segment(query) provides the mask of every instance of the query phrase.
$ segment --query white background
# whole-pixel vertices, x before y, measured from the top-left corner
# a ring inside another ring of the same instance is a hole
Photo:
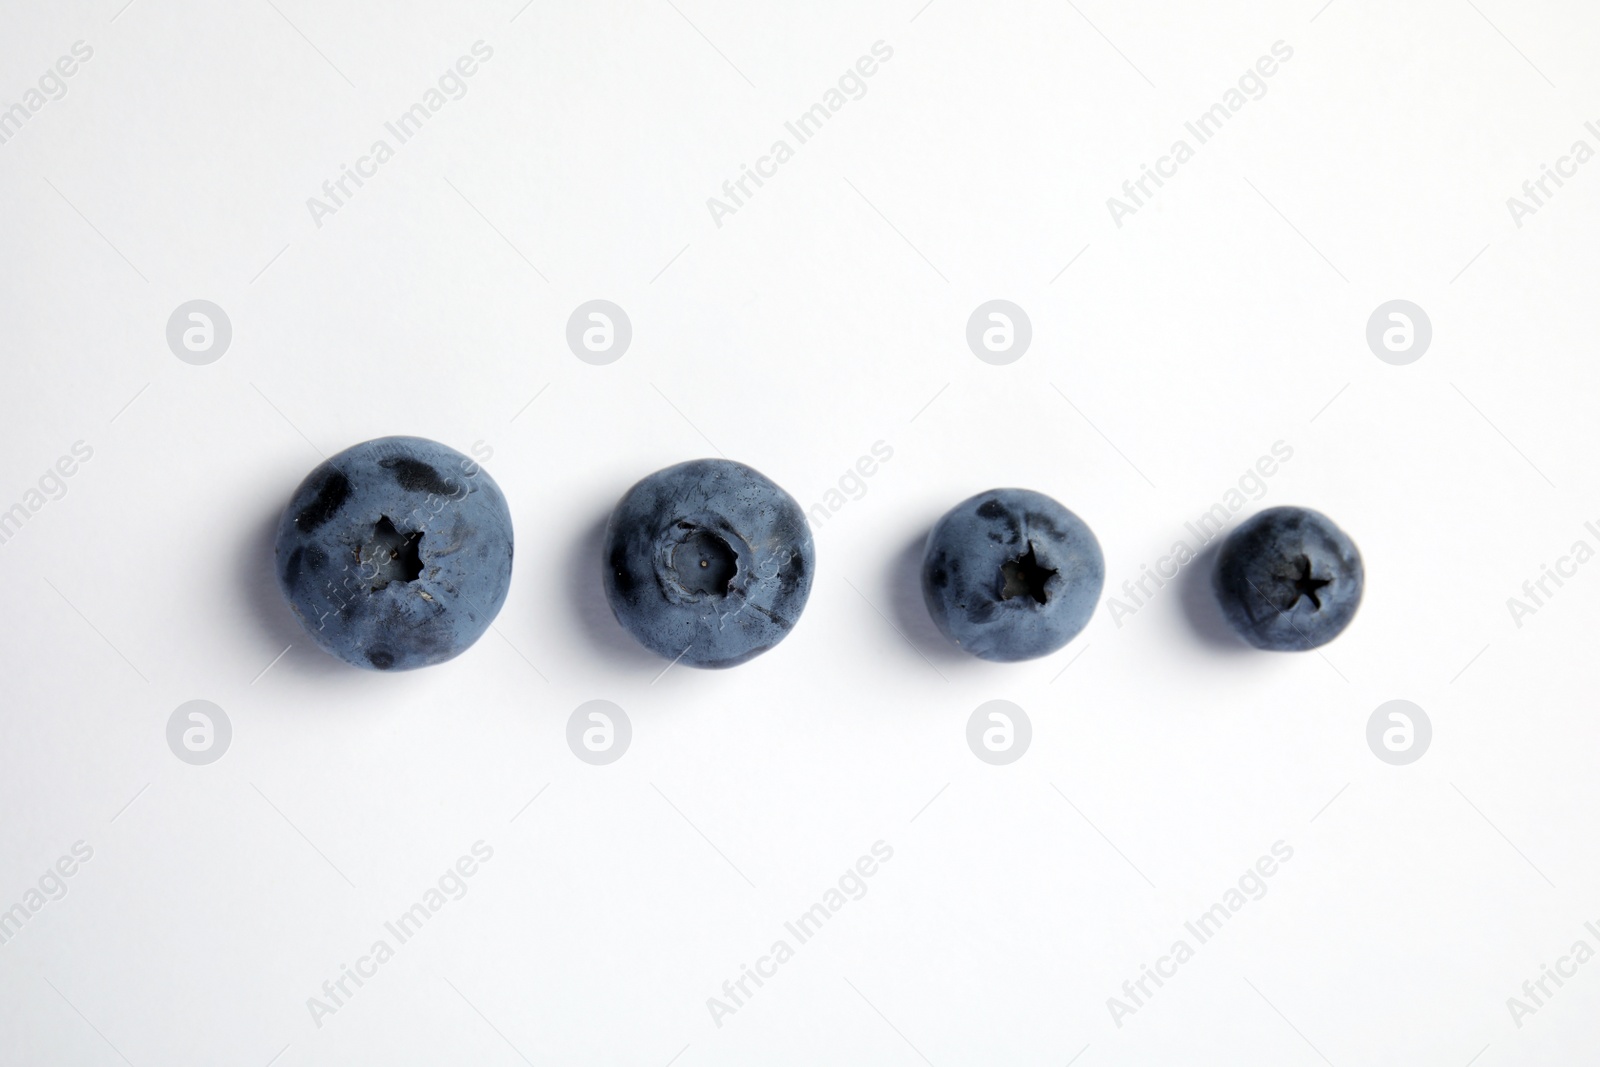
[[[1505,604],[1599,520],[1593,346],[1600,163],[1578,173],[1519,229],[1505,203],[1600,118],[1599,14],[1579,2],[991,3],[470,2],[453,4],[11,2],[0,32],[0,107],[14,103],[79,39],[95,54],[0,152],[3,509],[81,439],[94,455],[1,549],[0,908],[11,907],[80,839],[94,856],[0,951],[0,1060],[8,1064],[1067,1064],[1548,1064],[1581,1062],[1596,1047],[1600,962],[1588,964],[1519,1029],[1505,1003],[1600,920],[1595,759],[1599,565],[1590,563],[1517,627]],[[1116,626],[1106,607],[1065,651],[1024,665],[966,660],[930,627],[915,582],[921,536],[958,499],[1000,484],[1047,491],[1087,520],[1105,548],[1109,595],[1159,557],[1278,440],[1294,452],[1249,508],[1300,503],[1330,514],[1362,548],[1369,586],[1354,625],[1320,654],[1260,654],[1219,639],[1201,564]],[[350,670],[312,647],[279,600],[269,558],[276,512],[321,454],[397,432],[486,449],[517,523],[516,572],[495,632],[449,665],[394,676]],[[717,451],[755,466],[810,508],[880,439],[894,456],[815,532],[819,570],[804,619],[777,650],[727,673],[663,668],[611,620],[598,584],[598,529],[620,493],[652,469]],[[480,39],[495,50],[467,87],[319,229],[305,204]],[[1145,208],[1116,227],[1105,203],[1281,39],[1294,55]],[[1295,856],[1148,1004],[1116,1026],[1107,1002],[1280,839]],[[479,839],[495,854],[428,926],[319,1028],[307,1003]],[[894,58],[720,229],[705,204],[880,39]],[[895,857],[720,1028],[705,1005],[879,839]],[[995,297],[1027,309],[1035,340],[1014,365],[980,363],[963,338],[972,309]],[[566,318],[592,297],[625,307],[635,339],[617,363],[591,367],[566,348]],[[1363,336],[1372,309],[1400,297],[1432,317],[1433,347],[1409,367],[1380,363]],[[567,716],[595,697],[624,707],[635,737],[620,762],[587,766],[565,744]],[[1368,716],[1396,697],[1422,705],[1436,733],[1421,761],[1394,768],[1367,749]],[[1011,699],[1032,718],[1033,746],[1009,767],[980,763],[964,740],[974,707]],[[180,363],[164,341],[172,309],[200,297],[226,309],[234,341],[215,364]],[[225,709],[232,747],[209,767],[181,763],[164,739],[172,710],[198,697]]]

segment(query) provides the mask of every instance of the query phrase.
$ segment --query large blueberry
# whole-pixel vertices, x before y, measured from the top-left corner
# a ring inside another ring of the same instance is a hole
[[[1097,539],[1081,519],[1049,496],[1025,489],[996,489],[968,498],[944,515],[930,532],[925,551],[921,582],[927,607],[938,628],[956,645],[985,660],[1014,661],[1040,657],[1060,649],[1084,628],[1096,607],[1104,582],[1104,561]]]
[[[441,444],[421,438],[393,436],[369,441],[345,450],[314,469],[296,490],[279,524],[276,540],[277,575],[285,598],[309,634],[325,651],[358,667],[382,670],[411,669],[450,660],[474,643],[490,625],[506,598],[512,566],[513,536],[510,514],[498,485],[473,460]]]
[[[1258,513],[1240,525],[1223,541],[1213,581],[1222,611],[1231,626],[1255,648],[1279,651],[1309,650],[1329,642],[1346,628],[1357,610],[1363,590],[1363,565],[1358,550],[1350,538],[1322,513],[1298,507],[1275,507]]]
[[[604,533],[603,584],[615,617],[641,644],[660,655],[695,667],[718,668],[735,666],[771,648],[786,636],[804,609],[814,572],[814,546],[806,517],[791,495],[755,470],[725,459],[701,459],[678,464],[653,473],[630,488],[614,508]]]

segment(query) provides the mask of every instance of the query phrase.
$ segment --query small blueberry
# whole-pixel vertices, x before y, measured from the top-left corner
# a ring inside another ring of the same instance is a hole
[[[284,596],[305,630],[325,651],[357,667],[380,670],[405,670],[450,660],[472,645],[488,627],[506,599],[512,566],[513,532],[507,504],[495,481],[471,459],[439,443],[420,438],[395,436],[372,440],[343,451],[315,468],[295,491],[280,522],[276,539],[277,576]]]
[[[981,658],[996,661],[1016,661],[1040,657],[1060,649],[1084,628],[1096,607],[1104,582],[1104,561],[1098,542],[1086,524],[1068,509],[1044,494],[1024,489],[996,489],[970,497],[944,515],[929,533],[921,576],[924,598],[935,624],[954,644]]]
[[[724,459],[701,459],[678,464],[653,473],[630,488],[614,508],[604,532],[603,581],[608,601],[618,620],[646,649],[694,667],[723,668],[744,662],[781,642],[798,619],[809,595],[814,569],[814,549],[808,522],[796,501],[781,488],[752,468]]]
[[[1226,538],[1219,553],[1213,584],[1224,616],[1237,633],[1256,648],[1278,651],[1307,651],[1332,641],[1351,622],[1362,597],[1364,576],[1361,556],[1351,539],[1322,513],[1299,507],[1274,507],[1250,517]]]

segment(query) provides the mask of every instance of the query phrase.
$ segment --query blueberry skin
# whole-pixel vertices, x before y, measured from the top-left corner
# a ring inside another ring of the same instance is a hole
[[[506,599],[512,566],[513,528],[504,496],[494,481],[475,461],[442,444],[417,437],[394,436],[372,440],[345,450],[314,469],[295,491],[280,521],[276,538],[277,577],[283,594],[307,633],[327,652],[355,666],[375,670],[408,670],[450,660],[471,646],[489,626]]]
[[[1356,613],[1363,591],[1364,575],[1361,557],[1353,541],[1322,513],[1298,507],[1276,507],[1257,513],[1234,530],[1222,544],[1213,583],[1223,614],[1233,629],[1255,648],[1276,651],[1304,651],[1326,644],[1344,630]]]
[[[1104,558],[1089,526],[1053,498],[1026,489],[996,489],[968,498],[943,516],[928,535],[922,573],[923,596],[932,619],[949,640],[972,655],[991,661],[1009,662],[1036,658],[1059,650],[1084,628],[1096,608],[1104,582]]]
[[[804,513],[789,493],[750,467],[723,459],[700,459],[671,466],[642,479],[625,493],[612,512],[605,531],[602,562],[605,593],[618,622],[645,647],[662,656],[699,668],[724,668],[738,665],[768,650],[784,638],[800,616],[809,595],[815,567],[813,540]]]

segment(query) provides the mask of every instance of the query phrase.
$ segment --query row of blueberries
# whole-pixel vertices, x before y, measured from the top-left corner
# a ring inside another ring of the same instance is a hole
[[[509,590],[513,550],[511,515],[499,486],[473,460],[439,443],[413,437],[386,437],[354,446],[321,464],[297,487],[276,536],[276,574],[291,609],[321,648],[354,666],[380,670],[412,669],[449,660],[471,646],[493,622]],[[786,491],[748,466],[723,459],[701,459],[658,470],[628,489],[614,509],[603,532],[602,583],[616,620],[646,648],[672,661],[705,668],[731,668],[775,646],[799,620],[816,571],[814,545],[804,512]],[[988,661],[1025,661],[1058,651],[1088,625],[1104,585],[1104,559],[1096,537],[1082,520],[1051,497],[1026,489],[994,489],[966,499],[944,515],[928,535],[921,585],[931,619],[953,644]],[[1306,508],[1277,507],[1256,514],[1229,534],[1219,554],[1213,583],[1224,615],[1234,630],[1257,649],[1306,651],[1332,640],[1349,624],[1361,599],[1364,568],[1354,543],[1324,515]]]

